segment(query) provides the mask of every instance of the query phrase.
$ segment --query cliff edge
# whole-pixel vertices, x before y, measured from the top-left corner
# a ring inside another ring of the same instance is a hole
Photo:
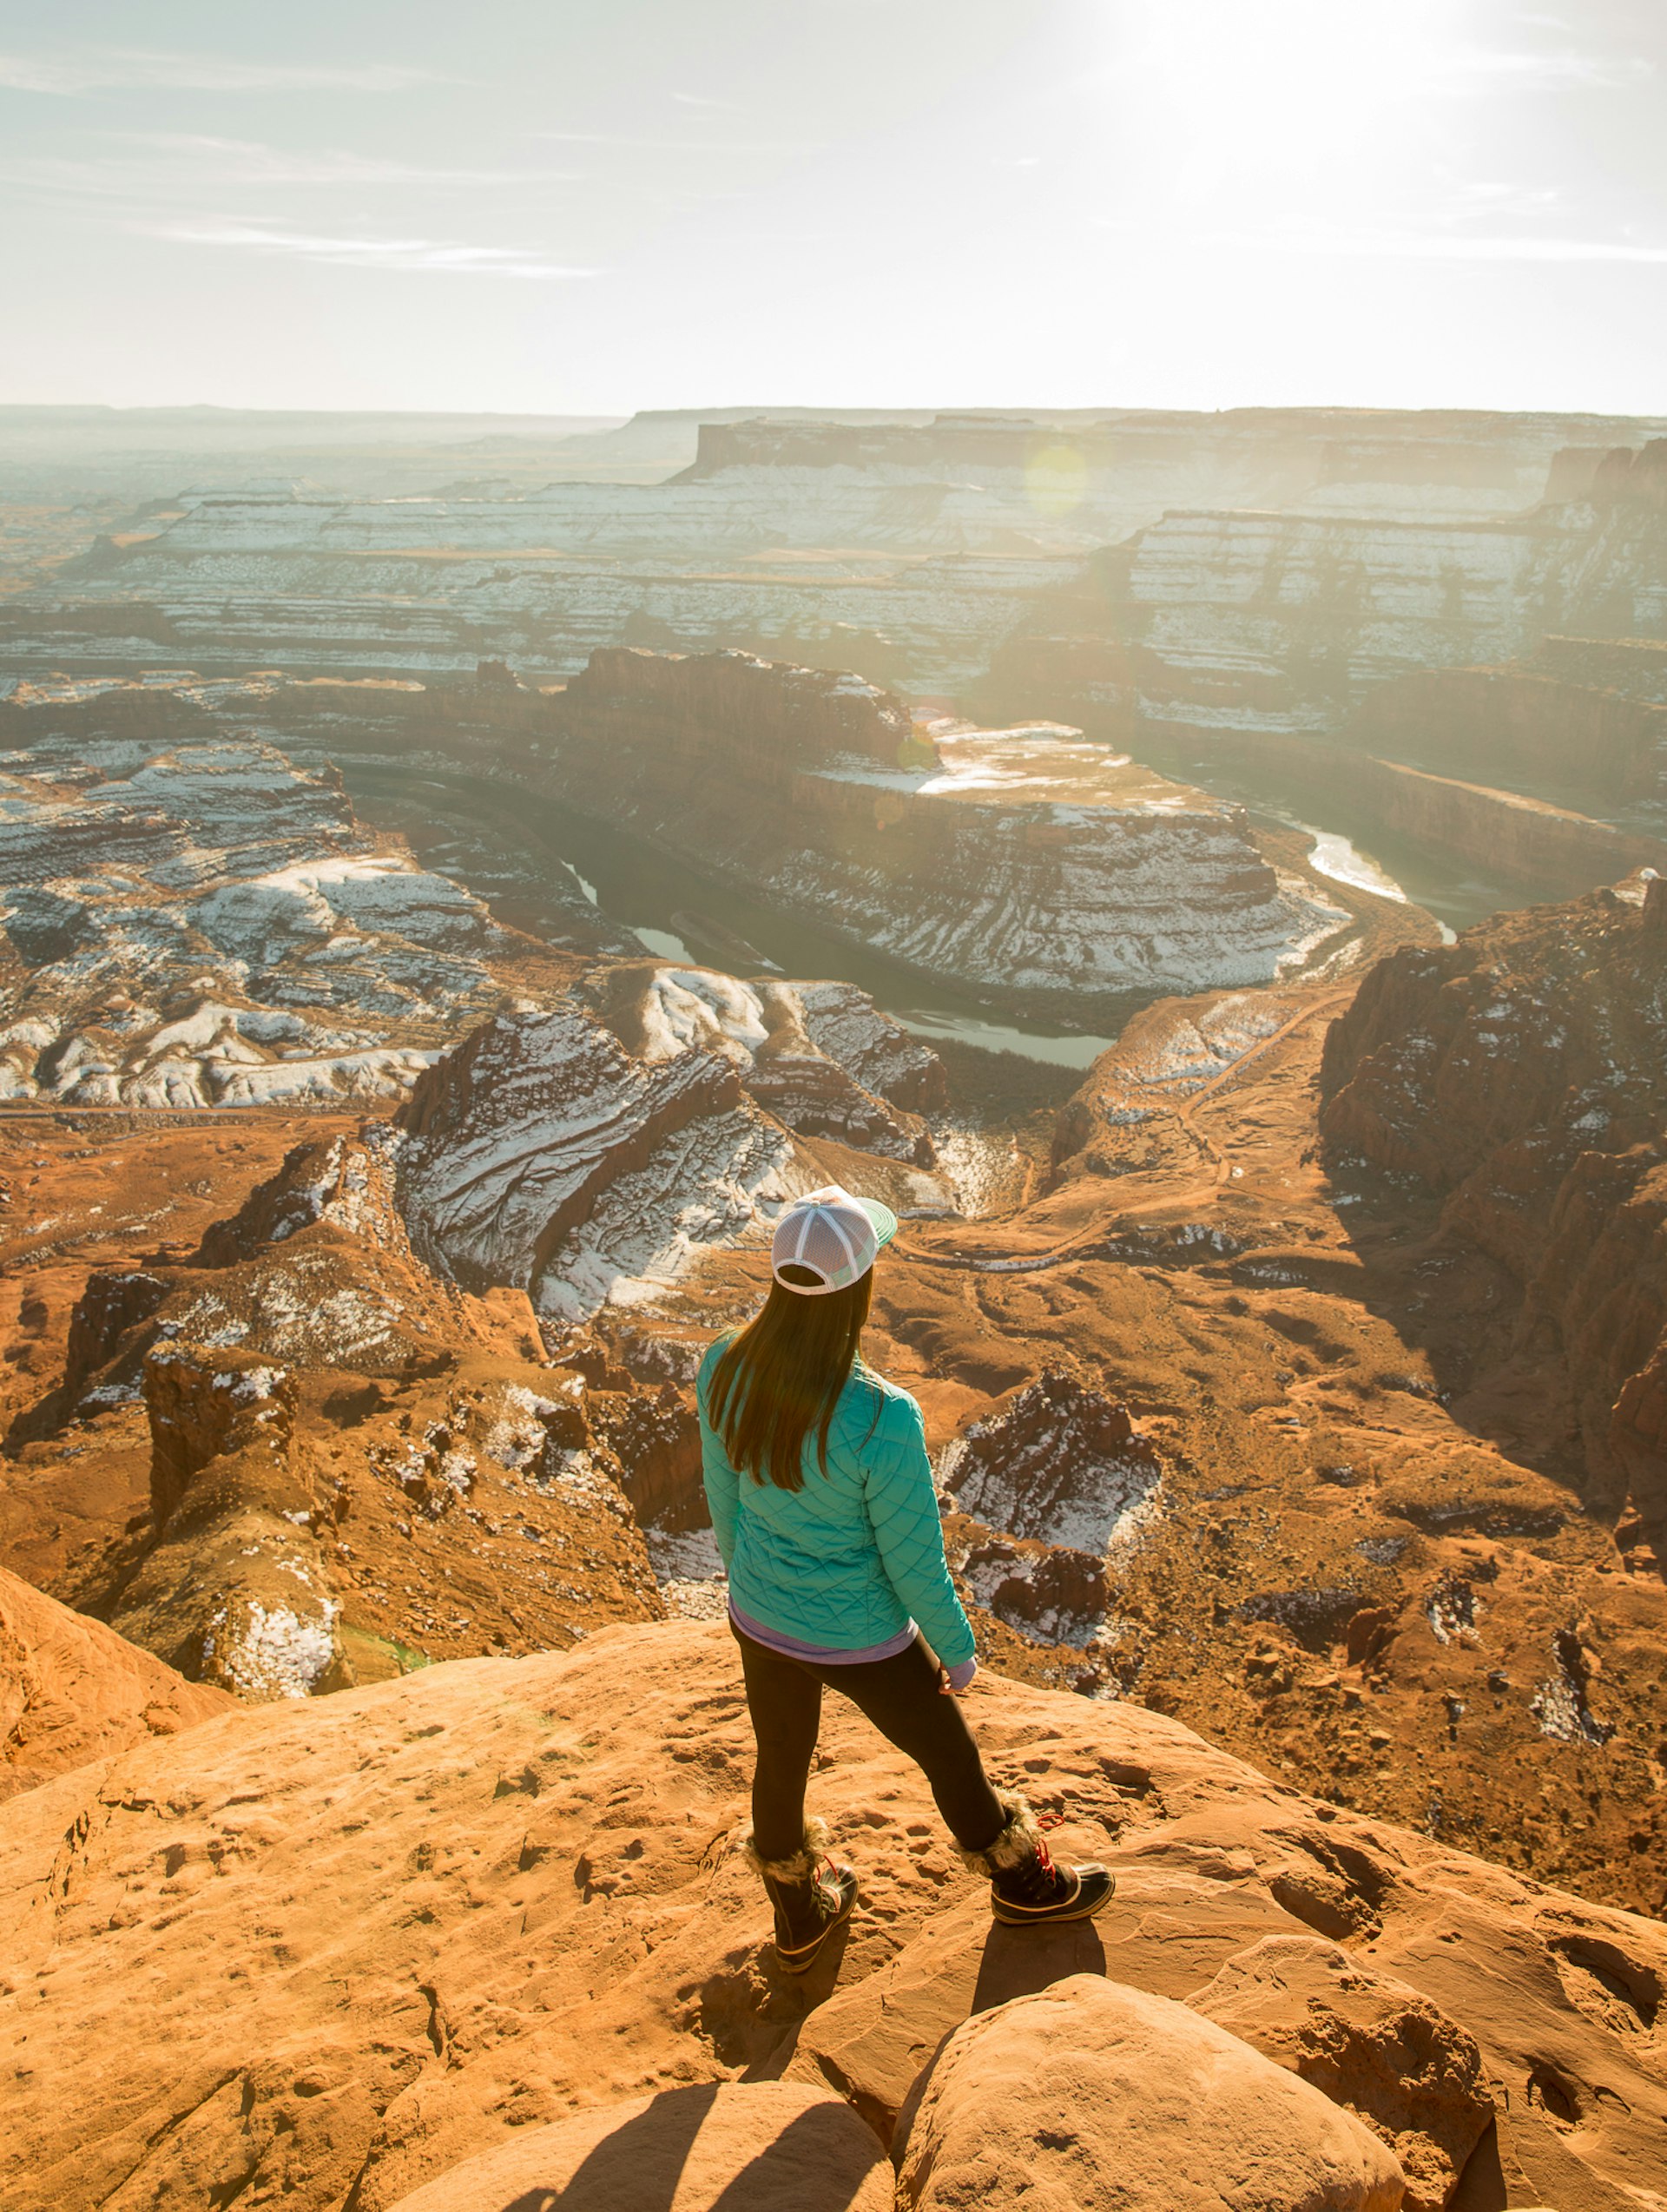
[[[722,2126],[756,2084],[783,2084],[748,2155],[804,2155],[800,2202],[813,2205],[826,2130],[853,2156],[847,2123],[800,2118],[835,2099],[896,2158],[904,2206],[961,2203],[950,2183],[998,2149],[987,2202],[1071,2203],[1073,2160],[1130,2174],[1130,2205],[1198,2204],[1227,2131],[1257,2154],[1237,2203],[1261,2208],[1529,2204],[1631,2212],[1654,2203],[1667,2091],[1659,2031],[1667,1944],[1658,1923],[1578,1899],[1271,1782],[1163,1715],[986,1677],[968,1703],[993,1774],[1027,1792],[1065,1852],[1097,1851],[1117,1871],[1117,1898],[1098,1922],[1018,1933],[992,1928],[982,1894],[949,1848],[919,1774],[833,1700],[813,1801],[860,1872],[864,1899],[847,1939],[801,1985],[770,1963],[764,1897],[738,1853],[751,1750],[734,1647],[719,1624],[680,1622],[603,1629],[564,1655],[455,1662],[329,1699],[245,1708],[84,1766],[16,1800],[0,1847],[0,2033],[12,2080],[0,2192],[14,2212],[240,2203],[384,2212],[459,2167],[454,2188],[418,2202],[497,2205],[464,2162],[517,2156],[549,2129],[547,2182],[587,2164],[597,2205],[606,2146],[682,2130],[723,2171]],[[796,2200],[740,2185],[674,2202],[762,2207]],[[853,2161],[850,2202],[879,2205],[873,2153]],[[556,2139],[583,2123],[590,2149]]]

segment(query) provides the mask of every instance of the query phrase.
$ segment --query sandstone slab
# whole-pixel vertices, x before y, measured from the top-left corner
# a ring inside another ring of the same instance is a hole
[[[1268,1937],[1225,1963],[1211,1984],[1191,1995],[1188,2003],[1354,2111],[1391,2144],[1407,2177],[1407,2212],[1442,2212],[1495,2112],[1476,2040],[1417,1991],[1341,1948],[1309,1936]]]
[[[547,2128],[517,2131],[498,2148],[467,2161],[401,2201],[392,2212],[504,2212],[506,2207],[564,2212],[891,2212],[894,2200],[890,2166],[875,2136],[840,2099],[794,2084],[690,2085],[596,2110]]]
[[[978,1910],[980,1886],[953,1860],[922,1779],[840,1701],[830,1698],[811,1803],[860,1873],[863,1900],[847,1933],[803,1985],[774,1970],[764,1895],[731,1845],[744,1820],[753,1751],[732,1640],[720,1624],[675,1622],[603,1628],[564,1654],[451,1662],[331,1697],[250,1707],[60,1776],[14,1799],[0,1832],[0,2060],[9,2083],[0,2189],[8,2212],[207,2212],[216,2201],[305,2212],[380,2212],[512,2130],[671,2087],[780,2074],[807,2010],[880,1976],[938,1920]],[[1655,2023],[1667,1977],[1667,1939],[1656,1923],[1541,1889],[1418,1835],[1318,1807],[1159,1715],[989,1678],[974,1687],[966,1708],[995,1777],[1068,1821],[1061,1842],[1103,1841],[1131,1900],[1148,1875],[1173,1878],[1172,1907],[1150,1906],[1116,1951],[1118,1964],[1150,1945],[1170,1986],[1198,1987],[1221,1962],[1188,1932],[1199,1880],[1235,1893],[1232,1955],[1256,1939],[1306,1864],[1333,1899],[1372,1899],[1379,1962],[1473,2033],[1509,2102],[1499,2120],[1500,2158],[1516,2191],[1576,2212],[1642,2212],[1659,2166],[1667,2079]]]
[[[1112,1856],[1119,1885],[1112,1905],[1092,1922],[1017,1932],[994,1924],[981,1891],[932,1918],[886,1966],[861,1982],[841,1987],[808,2015],[798,2031],[788,2077],[839,2089],[888,2142],[915,2080],[947,2035],[969,2018],[1076,1973],[1095,1973],[1175,1999],[1187,1997],[1198,1965],[1229,1957],[1263,1932],[1295,1933],[1299,1926],[1255,1878],[1250,1860],[1229,1853],[1190,1863],[1183,1853],[1175,1866],[1132,1864]],[[1079,1821],[1051,1834],[1057,1854],[1107,1857],[1116,1833]]]
[[[150,1738],[172,1735],[235,1708],[235,1699],[219,1689],[186,1680],[150,1653],[130,1643],[102,1623],[71,1610],[0,1568],[0,1799],[6,1799],[70,1769],[106,1758]]]

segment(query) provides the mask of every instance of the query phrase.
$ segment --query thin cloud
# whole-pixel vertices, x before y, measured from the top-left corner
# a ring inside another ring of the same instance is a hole
[[[221,221],[139,227],[144,234],[176,243],[240,249],[269,255],[287,256],[327,265],[428,273],[488,275],[535,280],[557,280],[585,278],[599,273],[596,269],[552,263],[533,249],[472,245],[420,238],[406,239],[325,235],[285,230],[248,221]]]
[[[571,169],[436,168],[337,149],[298,152],[247,141],[187,134],[125,134],[121,135],[142,160],[148,154],[189,165],[196,174],[211,170],[215,181],[225,184],[355,186],[492,186],[583,181],[583,173]]]
[[[1544,236],[1472,236],[1446,233],[1268,233],[1255,235],[1222,234],[1212,242],[1237,247],[1323,256],[1400,258],[1462,261],[1667,265],[1667,243]]]
[[[806,140],[756,142],[717,138],[692,140],[670,138],[662,135],[633,135],[546,130],[532,134],[537,139],[550,142],[612,147],[626,148],[720,153],[794,153],[817,150],[814,142]]]
[[[1440,74],[1457,89],[1499,88],[1534,90],[1572,88],[1619,89],[1647,81],[1656,75],[1655,64],[1642,56],[1600,56],[1572,50],[1537,53],[1473,49],[1450,57]]]
[[[358,68],[244,62],[228,57],[121,49],[99,49],[80,53],[31,56],[0,53],[0,86],[19,90],[63,96],[112,88],[240,92],[339,89],[367,91],[394,91],[432,78],[432,73],[395,64],[373,64]]]

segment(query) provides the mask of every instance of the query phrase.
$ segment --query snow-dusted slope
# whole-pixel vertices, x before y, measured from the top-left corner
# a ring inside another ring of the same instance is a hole
[[[63,583],[96,601],[143,601],[149,627],[128,635],[102,605],[82,643],[90,659],[129,665],[146,635],[165,635],[194,666],[268,665],[320,671],[468,668],[484,651],[544,680],[577,669],[593,648],[629,641],[697,650],[724,644],[868,671],[928,692],[955,692],[979,677],[1041,594],[1077,590],[1084,557],[1179,515],[1273,513],[1335,526],[1396,524],[1442,534],[1525,515],[1545,499],[1560,451],[1649,436],[1652,425],[1554,416],[1382,415],[1297,409],[1202,416],[1126,414],[1069,423],[946,417],[934,423],[725,422],[707,427],[696,465],[665,484],[559,482],[530,491],[465,486],[422,497],[372,498],[270,485],[204,492],[148,538],[105,541]],[[43,606],[38,631],[21,608],[10,664],[24,668],[32,637],[60,665],[56,619]]]
[[[201,742],[161,748],[135,741],[43,746],[0,758],[0,883],[5,935],[0,972],[0,1095],[96,1106],[199,1106],[399,1097],[466,1023],[507,996],[494,970],[514,949],[477,898],[398,852],[375,850],[335,780],[300,770],[269,744],[209,735]]]
[[[808,1151],[790,1129],[825,1138],[836,1125],[847,1143],[871,1150],[835,1156],[850,1185],[896,1203],[943,1209],[950,1195],[941,1180],[898,1161],[906,1122],[807,1042],[791,986],[749,987],[715,971],[631,964],[594,978],[587,1004],[516,1007],[483,1028],[420,1080],[400,1118],[399,1200],[419,1255],[469,1288],[505,1284],[527,1290],[545,1316],[562,1322],[653,1296],[674,1284],[703,1251],[762,1236],[785,1202],[829,1179],[829,1150]]]

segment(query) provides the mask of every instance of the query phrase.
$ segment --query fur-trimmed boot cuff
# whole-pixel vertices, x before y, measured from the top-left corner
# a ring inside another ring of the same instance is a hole
[[[1042,1836],[1034,1814],[1025,1798],[1016,1791],[997,1790],[995,1794],[1006,1817],[1004,1826],[990,1845],[978,1851],[959,1847],[960,1858],[970,1871],[992,1875],[1018,1867],[1034,1857]]]
[[[829,1833],[825,1820],[815,1819],[806,1821],[803,1843],[800,1852],[778,1860],[764,1860],[757,1851],[750,1826],[742,1835],[741,1847],[753,1869],[764,1879],[790,1886],[801,1886],[810,1882],[829,1843]]]

